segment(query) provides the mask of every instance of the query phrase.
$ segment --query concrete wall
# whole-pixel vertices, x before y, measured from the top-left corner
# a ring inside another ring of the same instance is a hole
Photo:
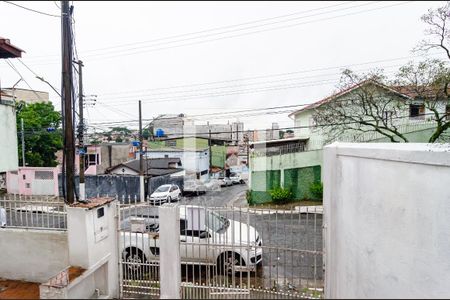
[[[15,88],[14,90],[11,88],[5,88],[4,91],[7,91],[10,95],[14,95],[14,97],[17,102],[22,101],[23,101],[29,104],[36,103],[45,102],[49,102],[49,93],[47,92],[41,91],[37,91],[26,89]]]
[[[336,143],[325,147],[324,164],[325,262],[325,298],[447,298],[450,292],[450,262],[449,257],[450,241],[449,237],[450,227],[450,190],[448,186],[450,179],[450,145],[437,144],[433,145],[421,144],[346,144]]]
[[[8,193],[24,195],[47,195],[58,196],[58,169],[49,167],[19,167],[18,172],[7,172],[7,189]]]
[[[2,228],[0,231],[0,277],[15,280],[22,280],[43,283],[69,265],[67,232],[57,231],[35,230]]]
[[[0,154],[0,173],[10,171],[14,171],[18,169],[18,151],[16,121],[16,112],[14,106],[12,102],[8,102],[2,101],[0,104]]]

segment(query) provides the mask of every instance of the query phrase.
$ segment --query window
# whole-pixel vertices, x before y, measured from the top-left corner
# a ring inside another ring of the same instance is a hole
[[[30,186],[31,188],[30,183],[26,183],[26,188],[30,188]]]
[[[97,158],[98,158],[97,156],[99,155],[95,154],[88,154],[88,163],[89,167],[91,165],[96,165],[97,163]]]
[[[203,170],[205,171],[201,171],[200,175],[203,175],[208,174],[208,170]]]
[[[187,221],[188,220],[180,219],[180,234],[182,235],[186,235]]]
[[[424,119],[425,109],[424,105],[411,104],[410,107],[410,118]]]

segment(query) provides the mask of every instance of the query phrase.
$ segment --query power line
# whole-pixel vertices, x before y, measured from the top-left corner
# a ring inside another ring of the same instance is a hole
[[[5,61],[20,77],[26,84],[32,92],[36,95],[39,100],[43,100],[42,99],[37,93],[31,86],[28,82],[22,75],[14,65],[9,59],[6,59]]]
[[[211,132],[211,134],[239,133],[242,132],[242,133],[254,131],[266,131],[279,130],[298,129],[302,129],[322,127],[333,126],[356,124],[361,123],[357,121],[353,121],[351,122],[343,122],[329,123],[317,125],[305,125],[299,126],[283,127],[275,129],[251,129],[243,130],[219,131]],[[187,133],[183,132],[183,135],[187,136],[202,135],[208,135],[210,132],[197,132]],[[408,115],[404,116],[393,117],[390,119],[408,119],[411,117]],[[418,116],[434,115],[434,113],[425,113],[423,114],[419,114]],[[179,136],[179,134],[168,134],[168,136]],[[401,125],[400,123],[396,125]]]
[[[178,45],[156,48],[147,50],[131,52],[126,52],[135,49],[121,50],[110,53],[102,54],[101,53],[102,57],[90,61],[92,62],[100,60],[113,58],[119,56],[126,54],[130,55],[150,52],[169,49],[187,46],[205,43],[208,42],[237,37],[258,33],[297,26],[307,24],[348,16],[362,13],[382,9],[402,5],[407,4],[414,1],[406,1],[408,2],[403,2],[384,6],[371,9],[354,12],[331,17],[314,20],[303,22],[280,26],[262,30],[249,32],[240,34],[211,39]],[[86,58],[97,56],[101,54],[92,54],[94,55],[87,55]],[[112,55],[106,56],[109,54],[114,54]]]
[[[17,4],[10,1],[2,1],[4,2],[18,7],[29,11],[34,12],[39,14],[53,17],[57,17],[60,18],[60,16],[59,15],[55,15],[40,11],[33,9]]]
[[[189,87],[209,85],[219,84],[224,83],[229,83],[242,81],[246,81],[265,78],[278,77],[292,75],[322,71],[360,66],[379,63],[383,62],[400,61],[398,60],[412,59],[412,58],[436,55],[440,54],[440,52],[435,52],[437,53],[421,54],[410,56],[406,56],[388,59],[370,61],[359,63],[336,66],[311,69],[280,73],[247,77],[239,78],[235,79],[214,81],[209,82],[178,85],[163,87],[148,89],[144,89],[123,91],[100,93],[97,95],[106,95],[115,94],[113,95],[125,94],[141,92],[147,92],[163,90],[172,89],[184,88]],[[316,76],[311,76],[309,77],[303,77],[305,78],[318,77]],[[390,67],[389,65],[384,67]]]
[[[209,116],[226,115],[234,113],[247,112],[254,112],[264,110],[268,110],[290,108],[305,106],[311,104],[310,103],[306,104],[297,104],[293,105],[277,106],[262,108],[257,108],[241,110],[237,110],[229,112],[201,114],[185,116],[189,119],[196,118],[194,117]],[[98,125],[99,124],[119,123],[132,122],[136,122],[139,120],[135,119],[137,120],[118,121],[106,122],[93,122],[92,124]],[[158,118],[158,120],[162,120],[173,119],[177,117],[160,117],[162,118]],[[151,121],[154,119],[142,119],[145,121]]]
[[[138,47],[120,50],[114,50],[109,53],[108,52],[99,54],[92,54],[87,57],[95,57],[100,55],[118,53],[118,52],[134,50],[151,47],[151,48],[156,46],[182,42],[199,39],[219,35],[246,30],[249,29],[255,28],[282,23],[289,22],[294,20],[303,19],[311,17],[330,13],[349,9],[364,6],[371,5],[381,1],[376,1],[372,3],[366,3],[344,8],[329,11],[321,13],[318,13],[300,17],[297,17],[286,20],[277,21],[265,24],[249,26],[243,28],[239,28],[225,31],[217,33],[213,33],[187,38],[171,41],[153,44],[153,45]],[[108,48],[105,49],[109,50]]]
[[[155,39],[143,41],[129,43],[106,47],[94,49],[86,50],[85,53],[94,52],[105,50],[109,50],[113,48],[119,48],[136,45],[156,42],[160,41],[167,40],[193,35],[200,34],[208,32],[217,31],[223,29],[231,28],[256,23],[258,23],[275,19],[283,18],[296,15],[303,14],[309,12],[316,11],[339,6],[345,5],[358,1],[347,1],[345,2],[331,5],[319,8],[282,15],[266,18],[241,23],[237,24],[229,25],[207,29],[194,32],[187,33],[174,35]],[[57,56],[57,54],[52,55],[48,55],[36,56],[34,58],[44,57],[48,57]],[[268,24],[264,24],[259,26],[264,26]],[[374,2],[380,2],[379,0]],[[221,32],[217,34],[222,34]]]

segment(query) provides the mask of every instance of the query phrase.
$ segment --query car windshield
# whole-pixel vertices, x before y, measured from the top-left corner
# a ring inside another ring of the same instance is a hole
[[[229,224],[229,220],[212,212],[208,212],[208,227],[212,229],[213,231],[218,232],[219,232],[227,228]]]
[[[155,190],[156,193],[165,192],[169,191],[170,187],[171,186],[159,186],[161,187],[157,187],[159,188]]]

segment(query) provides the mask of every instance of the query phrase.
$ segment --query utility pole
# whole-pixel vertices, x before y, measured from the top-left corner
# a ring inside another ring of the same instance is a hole
[[[140,156],[139,154],[140,166],[140,201],[142,204],[145,200],[145,195],[144,178],[144,174],[143,153],[143,142],[142,121],[142,117],[141,100],[139,100],[139,148]]]
[[[82,71],[82,67],[84,67],[83,63],[80,59],[74,63],[78,64],[79,82],[79,120],[78,135],[79,147],[78,145],[79,151],[79,196],[81,201],[85,201],[85,178],[84,174],[85,168],[84,164],[85,160],[84,145],[84,128],[83,105],[83,92]]]
[[[24,167],[26,166],[25,157],[25,148],[24,131],[24,125],[23,118],[21,118],[21,135],[22,151],[22,166]]]
[[[209,136],[208,140],[209,152],[209,177],[211,177],[212,163],[212,157],[211,136],[211,129],[209,129]]]
[[[69,6],[69,1],[61,1],[61,9],[62,13],[61,17],[62,33],[62,84],[63,86],[62,95],[64,106],[63,115],[64,113],[64,132],[65,136],[64,151],[66,186],[66,192],[65,199],[68,204],[74,203],[74,176],[75,166],[74,135],[72,113],[73,106],[72,89],[73,80],[72,73],[72,46],[71,23],[71,9]]]

